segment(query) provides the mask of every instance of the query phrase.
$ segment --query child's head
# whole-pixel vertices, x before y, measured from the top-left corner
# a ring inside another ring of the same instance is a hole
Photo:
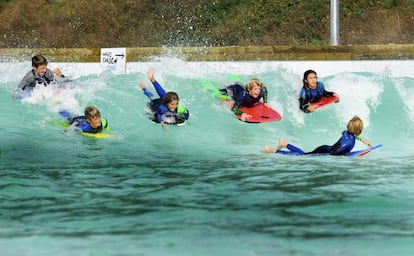
[[[85,118],[86,118],[88,123],[93,127],[91,128],[96,128],[100,126],[101,124],[101,118],[100,111],[96,108],[92,106],[89,106],[85,108]]]
[[[46,58],[44,56],[40,55],[36,55],[32,57],[32,67],[35,72],[41,76],[43,76],[45,73],[47,69],[48,62]]]
[[[168,92],[165,96],[163,102],[164,105],[172,112],[173,112],[177,109],[179,102],[179,98],[177,94],[178,93],[172,92]]]
[[[246,85],[246,90],[250,93],[248,94],[254,98],[255,98],[259,97],[261,90],[262,89],[264,85],[263,84],[259,79],[253,78],[248,81]]]
[[[312,88],[316,87],[317,79],[317,73],[313,70],[308,70],[304,72],[303,83],[304,86],[308,86]]]
[[[356,136],[360,135],[362,133],[363,127],[363,121],[357,116],[355,116],[348,122],[347,127],[347,131],[352,134]]]

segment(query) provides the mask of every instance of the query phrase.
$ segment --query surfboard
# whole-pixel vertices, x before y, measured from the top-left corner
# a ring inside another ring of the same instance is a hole
[[[332,96],[330,97],[322,97],[319,101],[312,103],[310,103],[310,106],[313,106],[315,110],[329,105],[333,103],[337,103],[340,100],[338,96]]]
[[[367,148],[367,149],[353,151],[343,156],[350,157],[360,157],[365,155],[369,153],[374,150],[381,148],[383,145],[384,144],[379,144],[372,147]],[[300,154],[296,152],[289,151],[283,150],[279,150],[275,153],[280,154],[286,155],[305,156],[332,156],[329,154],[322,154],[324,153],[316,154],[312,154],[306,155]]]
[[[265,106],[263,103],[259,102],[254,106],[249,108],[247,107],[239,107],[240,110],[245,113],[251,115],[251,117],[246,119],[245,122],[251,123],[255,123],[272,122],[279,121],[281,120],[281,116],[277,111],[270,107]],[[234,115],[237,119],[241,120],[241,115]]]
[[[353,151],[347,154],[346,156],[352,157],[363,156],[369,153],[373,150],[377,149],[383,146],[382,144],[377,144],[379,145],[376,145],[372,147],[365,149],[361,150]]]

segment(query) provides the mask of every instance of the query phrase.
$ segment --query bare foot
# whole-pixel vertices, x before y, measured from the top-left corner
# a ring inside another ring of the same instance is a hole
[[[263,152],[268,153],[274,153],[277,151],[275,149],[270,147],[271,146],[265,145],[262,150]]]
[[[279,141],[278,148],[277,146],[278,149],[285,148],[287,145],[287,143],[284,138],[280,138]]]
[[[155,81],[154,72],[154,68],[152,67],[148,69],[148,77],[151,82],[154,82]]]

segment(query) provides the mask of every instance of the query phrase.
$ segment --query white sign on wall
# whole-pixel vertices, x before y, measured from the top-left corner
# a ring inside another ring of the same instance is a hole
[[[101,66],[102,66],[104,70],[110,71],[117,74],[125,73],[126,71],[126,48],[101,48]]]

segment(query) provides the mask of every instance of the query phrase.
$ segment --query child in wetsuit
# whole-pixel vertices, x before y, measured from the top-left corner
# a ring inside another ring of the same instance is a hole
[[[317,82],[317,73],[312,70],[308,70],[304,72],[303,82],[303,86],[300,93],[299,98],[299,105],[300,109],[306,113],[313,112],[315,109],[309,104],[319,101],[322,97],[326,97],[337,96],[335,92],[326,91],[322,82]]]
[[[243,112],[239,108],[240,106],[245,107],[252,107],[256,104],[263,98],[263,102],[265,106],[270,107],[270,106],[267,102],[267,89],[264,85],[259,79],[254,78],[249,80],[245,88],[240,84],[238,83],[230,85],[225,88],[220,90],[222,94],[230,96],[235,103],[232,108],[233,113],[236,115],[241,115],[240,120],[245,121],[252,116]]]
[[[26,73],[26,74],[14,92],[14,97],[18,98],[22,95],[24,91],[29,92],[33,90],[37,85],[41,85],[46,86],[55,81],[57,81],[55,76],[62,78],[66,78],[58,68],[53,69],[53,71],[47,68],[48,62],[44,56],[40,55],[36,55],[32,57],[32,70]],[[62,79],[60,82],[64,82]]]
[[[176,92],[170,92],[166,93],[162,87],[156,80],[154,74],[154,68],[149,68],[148,73],[148,77],[154,87],[156,91],[159,96],[157,99],[153,99],[153,94],[147,90],[143,82],[139,82],[139,87],[142,89],[144,94],[150,99],[149,106],[152,112],[150,119],[155,122],[160,123],[164,130],[167,124],[180,124],[185,122],[189,117],[189,111],[184,107],[179,104],[179,98]]]
[[[59,113],[68,120],[70,126],[74,127],[74,129],[81,132],[90,133],[100,133],[103,131],[109,131],[109,126],[106,118],[101,118],[100,111],[96,107],[92,106],[85,107],[84,116],[77,116],[73,117],[69,112],[65,111],[60,111]]]
[[[347,130],[343,132],[340,138],[335,144],[331,146],[327,145],[323,145],[318,147],[312,151],[306,153],[301,149],[293,145],[286,142],[283,138],[279,139],[279,143],[277,148],[272,148],[268,146],[264,146],[263,152],[268,153],[283,153],[283,151],[279,151],[283,148],[286,148],[293,152],[297,153],[298,155],[313,154],[317,154],[326,153],[332,155],[345,155],[350,152],[353,148],[355,144],[356,139],[366,144],[370,147],[372,147],[371,143],[367,140],[361,137],[360,135],[363,129],[363,121],[358,116],[354,116],[347,124]]]

